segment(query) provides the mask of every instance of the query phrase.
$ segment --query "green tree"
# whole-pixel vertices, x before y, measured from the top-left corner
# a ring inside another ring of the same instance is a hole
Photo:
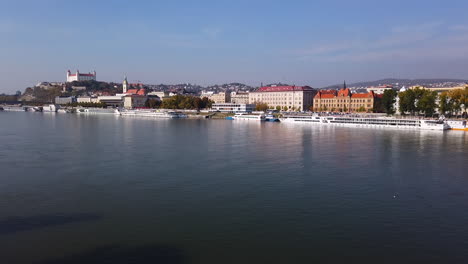
[[[277,105],[279,106],[276,106],[276,110],[279,111],[281,110],[281,106]]]
[[[269,106],[265,103],[260,102],[256,104],[255,110],[258,111],[267,111],[269,107],[267,107]]]
[[[408,90],[404,92],[400,92],[398,95],[399,99],[399,106],[401,114],[410,113],[414,116],[414,114],[416,110],[416,96],[415,92],[411,89]]]
[[[285,105],[283,108],[283,111],[287,111],[288,109],[287,105],[286,107]]]
[[[396,101],[397,92],[396,91],[392,89],[387,89],[389,90],[385,90],[382,97],[382,101],[381,99],[383,109],[387,115],[391,115],[395,113],[394,105]]]
[[[419,112],[423,112],[425,116],[432,116],[434,113],[437,106],[436,102],[437,96],[437,92],[433,91],[425,90],[424,89],[421,96],[418,100],[417,103],[417,108]]]

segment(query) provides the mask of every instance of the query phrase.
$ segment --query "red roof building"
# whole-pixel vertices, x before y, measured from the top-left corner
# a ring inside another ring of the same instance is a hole
[[[376,96],[372,91],[368,93],[352,93],[348,88],[344,88],[337,91],[335,90],[322,90],[318,92],[314,98],[314,111],[351,112],[369,112],[374,110],[375,106],[375,100]]]

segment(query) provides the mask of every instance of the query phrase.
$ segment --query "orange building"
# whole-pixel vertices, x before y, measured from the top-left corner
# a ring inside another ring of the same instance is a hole
[[[373,91],[368,92],[363,94],[359,93],[352,94],[348,88],[337,90],[322,90],[317,93],[314,97],[314,111],[325,111],[348,112],[369,112],[374,111],[375,107],[375,95]]]

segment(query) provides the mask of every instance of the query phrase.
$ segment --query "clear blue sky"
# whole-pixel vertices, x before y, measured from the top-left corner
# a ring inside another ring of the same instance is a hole
[[[0,0],[0,92],[13,92],[42,81],[64,81],[66,70],[97,71],[99,81],[120,81],[126,73],[131,81],[139,80],[146,83],[177,83],[190,82],[204,85],[237,81],[253,85],[272,82],[282,82],[319,87],[337,83],[386,78],[430,78],[435,77],[468,78],[468,1],[457,0],[443,1],[430,0],[420,1],[402,0],[384,1],[319,0],[311,1],[246,1],[242,0],[164,1],[86,1],[48,1],[10,1]]]

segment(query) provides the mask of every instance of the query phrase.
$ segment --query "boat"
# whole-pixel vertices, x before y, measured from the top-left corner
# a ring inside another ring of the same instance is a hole
[[[67,109],[59,109],[58,108],[57,113],[70,113],[71,111]]]
[[[261,121],[265,121],[265,115],[261,114],[262,115],[256,115],[241,113],[237,113],[239,114],[235,114],[232,118],[234,120],[246,120]]]
[[[109,108],[77,108],[76,111],[76,113],[81,114],[114,114],[114,109]]]
[[[268,114],[267,116],[266,114],[265,121],[270,122],[278,122],[280,121],[279,118],[276,117],[272,114]]]
[[[383,117],[370,117],[348,116],[329,116],[307,115],[293,115],[280,118],[281,122],[290,123],[306,123],[322,125],[333,125],[353,127],[365,127],[386,128],[409,129],[438,130],[442,131],[450,128],[445,121],[441,120],[413,119],[402,119]]]
[[[446,120],[447,124],[451,130],[457,130],[464,131],[468,131],[467,121],[465,120]]]
[[[181,118],[185,118],[188,116],[184,114],[179,112],[173,111],[164,111],[144,110],[124,110],[114,109],[114,114],[122,116],[127,116],[144,117],[165,118],[172,119]]]
[[[59,107],[59,105],[49,104],[50,105],[45,105],[42,107],[42,111],[45,112],[57,112],[57,111]]]

